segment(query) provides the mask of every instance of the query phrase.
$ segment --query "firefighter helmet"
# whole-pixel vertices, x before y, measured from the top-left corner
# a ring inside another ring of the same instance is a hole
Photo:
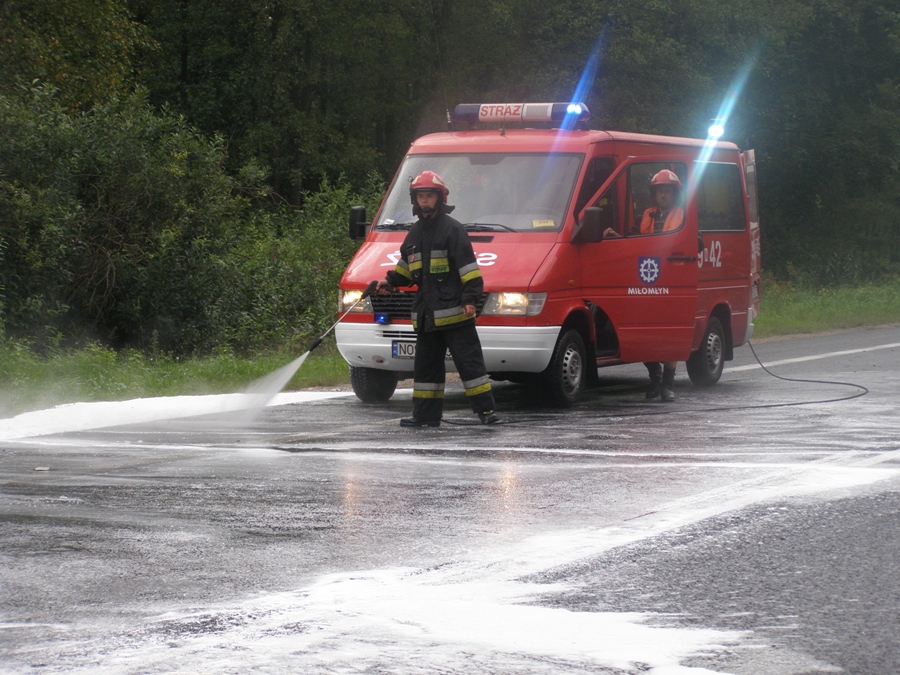
[[[410,195],[411,201],[414,205],[416,201],[415,193],[421,191],[434,191],[440,193],[439,203],[446,203],[449,194],[449,190],[440,176],[433,171],[427,170],[414,177],[410,185]]]
[[[675,173],[667,169],[663,169],[657,173],[651,178],[650,185],[651,192],[657,187],[666,186],[673,186],[678,194],[682,187],[681,181]]]

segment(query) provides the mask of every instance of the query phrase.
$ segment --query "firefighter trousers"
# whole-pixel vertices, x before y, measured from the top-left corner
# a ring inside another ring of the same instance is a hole
[[[456,328],[418,333],[414,366],[413,417],[425,421],[440,421],[442,414],[446,375],[445,356],[448,349],[464,386],[466,395],[475,413],[485,413],[494,411],[494,400],[485,365],[481,346],[474,323]]]

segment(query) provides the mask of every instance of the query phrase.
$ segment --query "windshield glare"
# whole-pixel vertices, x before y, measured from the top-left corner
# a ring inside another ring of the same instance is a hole
[[[409,185],[414,177],[425,170],[432,170],[442,177],[450,192],[448,203],[455,206],[452,216],[463,224],[499,225],[517,231],[550,231],[561,228],[583,158],[581,154],[534,154],[412,155],[405,159],[377,221],[378,227],[416,221],[411,209]]]

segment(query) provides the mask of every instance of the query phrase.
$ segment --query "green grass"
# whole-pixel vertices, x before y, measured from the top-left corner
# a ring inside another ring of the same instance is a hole
[[[180,360],[170,356],[150,355],[134,351],[114,352],[98,345],[76,350],[60,350],[48,357],[38,356],[23,344],[0,340],[0,418],[72,401],[120,400],[156,396],[228,393],[245,390],[250,384],[296,359],[300,353],[287,351],[244,358],[226,354]],[[756,321],[755,338],[887,324],[900,324],[900,283],[899,279],[881,284],[842,288],[812,289],[769,281],[764,283],[760,317]],[[347,365],[338,353],[332,337],[309,356],[285,389],[293,390],[317,386],[345,386],[350,383]]]
[[[759,338],[879,325],[900,323],[900,278],[877,285],[813,289],[772,282],[763,283],[760,315],[755,323],[754,337]]]
[[[289,352],[260,355],[253,358],[243,358],[225,354],[199,358],[179,359],[169,356],[153,356],[134,351],[116,352],[93,344],[83,349],[61,351],[47,358],[38,356],[24,345],[0,342],[0,417],[74,401],[104,401],[159,396],[229,393],[245,390],[255,381],[286,365],[298,357],[298,353]],[[334,346],[326,343],[310,354],[285,389],[292,390],[321,386],[340,386],[349,384],[348,366]]]

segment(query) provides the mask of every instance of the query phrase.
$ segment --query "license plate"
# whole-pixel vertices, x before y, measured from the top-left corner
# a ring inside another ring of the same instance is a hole
[[[392,356],[396,359],[413,359],[415,356],[415,351],[416,343],[407,341],[393,340],[392,343]]]
[[[414,342],[399,340],[392,340],[392,356],[396,359],[415,359],[416,343]],[[452,361],[452,357],[448,349],[445,355],[445,361]]]

